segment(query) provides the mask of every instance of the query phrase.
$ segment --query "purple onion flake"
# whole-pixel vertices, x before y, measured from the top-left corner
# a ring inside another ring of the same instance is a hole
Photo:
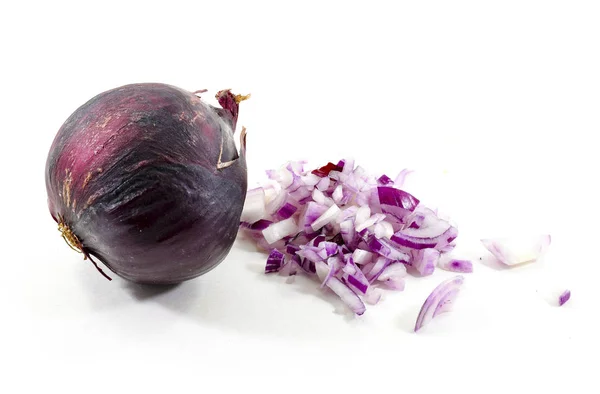
[[[265,269],[265,273],[271,273],[278,272],[279,270],[282,266],[283,265],[284,257],[283,253],[282,253],[277,250],[272,250],[269,255],[266,264]]]
[[[571,293],[570,290],[565,290],[559,297],[558,304],[559,302],[559,306],[563,306],[570,298],[571,297]]]
[[[393,180],[386,175],[384,174],[378,178],[378,183],[381,185],[385,185],[392,184],[393,182]]]
[[[466,273],[473,273],[473,265],[471,261],[467,260],[452,259],[447,261],[441,262],[439,263],[439,267],[445,270],[453,272]]]

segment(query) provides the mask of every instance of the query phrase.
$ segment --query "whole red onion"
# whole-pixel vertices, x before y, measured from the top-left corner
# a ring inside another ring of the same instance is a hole
[[[222,108],[216,108],[202,101],[196,94],[166,84],[133,84],[114,89],[97,95],[75,111],[61,127],[50,149],[46,167],[46,185],[50,212],[68,244],[92,260],[92,254],[119,276],[139,283],[162,284],[178,283],[198,276],[217,266],[228,254],[236,236],[247,188],[247,177],[245,157],[245,131],[240,134],[241,153],[237,151],[233,137],[238,115],[238,104],[245,96],[233,95],[229,90],[219,91],[217,99]]]

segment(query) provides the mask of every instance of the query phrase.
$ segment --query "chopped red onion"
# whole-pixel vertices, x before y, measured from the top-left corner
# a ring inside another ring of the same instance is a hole
[[[398,262],[393,262],[386,267],[385,267],[379,275],[378,274],[377,280],[381,281],[385,281],[392,278],[404,278],[407,274],[406,265]]]
[[[356,288],[362,293],[365,294],[367,290],[368,286],[369,285],[363,283],[353,275],[349,275],[347,280],[349,284],[350,284]]]
[[[241,217],[241,222],[253,223],[257,221],[266,217],[265,200],[265,192],[263,188],[257,188],[246,191],[247,193]]]
[[[375,256],[375,254],[371,252],[361,249],[355,249],[352,255],[352,258],[355,263],[360,265],[364,265],[372,261]]]
[[[316,231],[327,224],[335,220],[337,216],[340,212],[340,208],[335,204],[330,207],[319,217],[311,224],[312,230]]]
[[[455,243],[451,243],[447,245],[439,248],[439,249],[441,253],[448,253],[452,251],[456,246],[456,244]]]
[[[391,290],[402,291],[405,289],[405,278],[401,278],[391,277],[387,279],[380,282],[385,286],[385,287]]]
[[[336,204],[341,204],[344,196],[343,192],[343,188],[342,185],[338,185],[334,190],[333,194],[332,192],[332,197],[333,199]]]
[[[385,257],[381,256],[376,259],[375,263],[371,269],[366,274],[368,275],[369,281],[371,283],[378,279],[379,277],[384,271],[387,267],[389,265],[393,262],[389,259]]]
[[[381,213],[376,213],[362,222],[362,223],[356,226],[356,231],[361,232],[365,229],[369,227],[373,226],[384,220],[386,217],[386,215]]]
[[[402,190],[391,187],[378,187],[377,190],[380,204],[382,205],[398,207],[411,212],[416,208],[420,201],[410,194]]]
[[[353,220],[348,220],[340,223],[340,233],[345,244],[351,248],[354,248],[358,242],[357,235],[355,229]]]
[[[428,297],[424,303],[418,315],[414,330],[415,332],[419,330],[436,316],[442,313],[449,311],[463,283],[464,279],[462,276],[458,275],[443,282],[436,287]]]
[[[418,199],[400,188],[409,171],[404,169],[394,181],[386,176],[375,177],[347,158],[335,164],[331,163],[310,172],[304,169],[305,162],[290,162],[278,169],[267,172],[270,183],[248,192],[245,210],[240,228],[260,247],[270,252],[264,272],[278,272],[282,275],[294,275],[300,271],[320,280],[322,285],[330,288],[357,314],[365,313],[365,303],[376,304],[381,298],[383,291],[376,286],[392,290],[404,290],[407,264],[423,275],[431,274],[442,251],[449,251],[458,233],[456,228],[438,216],[436,212],[421,205]]]
[[[375,237],[380,239],[383,238],[389,239],[393,236],[394,232],[394,230],[392,224],[388,222],[383,221],[379,221],[381,222],[376,223],[374,228],[373,231],[375,235]]]
[[[359,229],[359,224],[360,225],[364,222],[370,217],[371,213],[370,207],[367,205],[363,205],[365,206],[360,206],[357,210],[355,216],[355,223],[356,229],[359,233],[363,229]]]
[[[354,262],[351,257],[346,261],[345,272],[347,275],[346,279],[348,282],[350,284],[360,292],[365,295],[370,283],[367,279],[365,275],[360,269]],[[349,271],[353,271],[350,275]],[[350,267],[349,269],[346,267]]]
[[[441,259],[438,263],[438,267],[445,270],[454,272],[465,273],[473,273],[473,265],[471,261],[467,260],[449,259],[450,260],[445,259]]]
[[[357,294],[353,291],[345,284],[341,280],[336,277],[331,277],[326,283],[327,286],[342,299],[342,300],[352,311],[358,315],[361,315],[365,312],[366,308],[364,304]]]
[[[395,248],[389,243],[383,239],[379,239],[372,235],[367,239],[367,244],[371,251],[372,251],[391,260],[399,260],[409,262],[409,256],[405,253]]]
[[[267,260],[265,269],[265,273],[271,273],[279,271],[283,264],[284,260],[284,254],[276,250],[272,250],[269,255]]]
[[[380,176],[377,181],[379,185],[386,186],[394,183],[392,179],[387,176],[387,175],[384,174]]]
[[[246,230],[252,232],[259,232],[265,229],[270,226],[273,222],[269,220],[262,219],[253,223],[241,222],[241,226]]]
[[[319,204],[311,200],[306,206],[302,213],[300,214],[299,225],[301,229],[308,233],[313,232],[311,226],[327,209],[327,207]]]
[[[366,293],[363,298],[365,302],[371,305],[374,305],[378,303],[381,299],[383,294],[382,290],[377,288],[369,287]]]
[[[344,161],[344,162],[341,173],[347,175],[350,174],[354,169],[354,159],[350,158],[346,158]]]
[[[453,241],[457,237],[458,233],[457,229],[446,222],[440,220],[435,226],[423,227],[417,229],[409,228],[396,232],[390,239],[392,242],[402,246],[414,249],[421,249],[434,248],[438,249],[443,248]]]
[[[551,242],[551,235],[538,235],[540,236],[505,238],[483,239],[481,241],[486,248],[502,263],[506,265],[511,266],[532,262],[537,260],[545,254]]]
[[[298,209],[296,206],[289,203],[285,203],[281,208],[279,208],[275,214],[276,218],[281,219],[286,219],[291,217]]]
[[[558,302],[559,306],[561,306],[565,304],[570,298],[571,297],[571,293],[570,290],[565,290],[559,297]]]
[[[335,268],[333,265],[329,265],[323,261],[319,261],[315,263],[315,267],[316,273],[319,279],[322,283],[321,282],[321,287],[324,287],[329,279],[334,276],[335,272]]]
[[[344,221],[349,220],[355,221],[355,217],[358,210],[359,209],[355,206],[351,206],[343,209],[336,220],[339,224],[340,223]]]
[[[262,231],[263,236],[268,244],[272,244],[277,241],[287,236],[297,233],[298,228],[293,218],[289,218],[282,221],[272,224],[268,227]]]
[[[440,257],[440,252],[435,249],[430,248],[428,249],[420,249],[411,251],[412,259],[412,265],[420,274],[424,276],[431,275],[434,271]]]

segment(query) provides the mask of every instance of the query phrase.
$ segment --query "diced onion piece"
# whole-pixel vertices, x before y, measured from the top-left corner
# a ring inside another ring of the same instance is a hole
[[[363,294],[365,294],[370,284],[364,274],[360,269],[354,262],[351,257],[346,261],[346,266],[350,266],[353,267],[352,271],[355,271],[351,274],[347,275],[347,282]]]
[[[396,232],[390,239],[392,242],[402,246],[414,249],[439,248],[445,247],[457,237],[458,233],[457,229],[445,221],[439,220],[436,224],[431,226],[418,228],[418,229],[409,228]]]
[[[532,262],[536,261],[545,254],[551,242],[551,235],[538,235],[540,236],[505,238],[483,239],[481,241],[486,248],[502,263],[506,265],[511,266]]]
[[[371,283],[376,280],[377,280],[379,276],[383,273],[387,266],[391,264],[392,260],[389,259],[385,257],[382,256],[377,258],[374,265],[373,266],[367,274]]]
[[[318,189],[314,189],[312,193],[312,197],[314,201],[318,204],[323,205],[327,205],[326,202],[327,198],[324,194],[323,192]]]
[[[292,173],[286,168],[281,168],[278,170],[270,170],[266,172],[269,178],[276,181],[285,189],[292,185],[294,179]]]
[[[559,306],[561,306],[565,304],[570,298],[571,297],[571,293],[570,290],[565,290],[559,297],[558,302]]]
[[[347,280],[349,284],[350,284],[360,291],[361,293],[365,294],[367,290],[368,286],[369,285],[364,283],[359,280],[359,279],[352,275],[349,275]]]
[[[374,305],[378,303],[381,299],[383,294],[382,290],[377,288],[369,287],[366,293],[363,297],[364,301],[370,305]]]
[[[373,231],[375,235],[376,238],[384,238],[389,239],[393,236],[394,232],[394,231],[393,227],[391,223],[385,221],[381,221],[381,222],[375,224],[374,230]]]
[[[315,188],[321,191],[324,191],[328,189],[331,183],[330,179],[328,177],[324,177],[316,184]]]
[[[378,184],[383,186],[390,185],[394,183],[392,179],[387,176],[388,175],[382,174],[377,180]]]
[[[387,280],[391,278],[402,278],[406,276],[407,272],[405,264],[394,262],[389,265],[381,272],[376,280],[383,281]]]
[[[324,260],[338,253],[338,245],[332,242],[323,242],[319,244],[317,255],[318,254]]]
[[[451,243],[443,247],[440,247],[439,249],[441,253],[447,253],[453,251],[456,246],[456,244],[455,243]]]
[[[403,291],[405,288],[405,278],[397,277],[391,277],[387,279],[380,282],[387,288],[393,290],[399,291]]]
[[[386,215],[378,213],[373,215],[364,221],[359,225],[357,225],[356,230],[356,231],[361,232],[365,229],[374,225],[380,222],[386,218]]]
[[[380,204],[382,205],[398,207],[412,212],[416,208],[419,203],[419,200],[410,194],[402,190],[391,187],[378,187],[377,190]]]
[[[317,276],[321,282],[321,287],[324,287],[329,279],[333,276],[333,274],[335,271],[333,266],[329,266],[328,264],[323,261],[319,261],[315,263],[315,268]]]
[[[332,197],[333,199],[336,204],[341,204],[343,200],[344,195],[343,194],[343,189],[342,185],[337,185],[332,194]]]
[[[265,192],[263,188],[256,188],[254,189],[248,190],[240,220],[240,221],[244,222],[253,223],[257,221],[266,217],[265,200]]]
[[[340,223],[340,233],[345,244],[352,248],[356,247],[357,239],[355,228],[352,220],[348,220]]]
[[[399,260],[407,262],[409,261],[409,256],[405,253],[399,250],[383,239],[379,239],[373,236],[372,236],[367,239],[367,244],[371,251],[387,258],[391,260]]]
[[[325,258],[321,257],[314,247],[306,246],[301,246],[299,251],[296,252],[297,255],[314,263],[325,260]]]
[[[279,271],[282,266],[284,261],[284,257],[283,253],[282,253],[277,250],[272,250],[269,255],[266,264],[265,269],[265,273],[271,273]]]
[[[252,232],[259,232],[265,229],[273,223],[273,222],[269,220],[262,219],[252,223],[243,222],[242,221],[241,226],[245,229]]]
[[[437,286],[427,298],[422,307],[417,318],[414,330],[416,332],[429,322],[436,316],[442,313],[449,311],[464,281],[464,277],[458,275],[443,282]]]
[[[447,271],[465,273],[469,273],[473,272],[473,266],[472,262],[468,260],[448,259],[441,259],[438,263],[438,267]]]
[[[311,201],[306,206],[304,210],[300,216],[300,221],[299,223],[301,228],[305,231],[310,228],[310,227],[323,213],[327,211],[327,207],[319,204],[315,202]]]
[[[279,208],[275,215],[277,218],[281,219],[285,219],[289,218],[295,214],[298,209],[296,206],[289,203],[285,203],[281,208]]]
[[[366,308],[364,304],[357,294],[353,291],[345,284],[341,280],[336,277],[331,277],[326,283],[327,286],[342,299],[342,300],[352,311],[358,315],[361,315],[365,312]]]
[[[358,208],[356,212],[355,219],[355,223],[357,231],[363,231],[358,229],[358,227],[370,217],[371,213],[371,211],[368,205],[366,205]]]
[[[352,255],[352,258],[355,264],[365,265],[366,264],[372,261],[375,256],[376,255],[368,251],[361,249],[355,249]]]
[[[262,231],[263,236],[268,244],[272,244],[277,241],[287,236],[297,233],[298,228],[293,218],[291,218],[272,224],[268,227]]]
[[[352,206],[343,209],[338,216],[336,220],[339,224],[340,223],[347,220],[352,219],[353,223],[355,221],[355,217],[358,209],[356,206]]]
[[[345,160],[344,158],[344,162],[342,170],[342,174],[347,174],[345,175],[352,173],[354,169],[354,159],[350,158],[346,158]]]
[[[300,177],[301,180],[304,185],[309,186],[314,186],[318,184],[323,178],[311,173],[308,174]]]
[[[318,218],[311,224],[311,228],[316,231],[330,222],[335,220],[337,216],[340,212],[340,208],[335,204],[330,207]]]
[[[415,250],[411,251],[412,258],[412,265],[420,274],[424,276],[431,275],[434,271],[440,257],[440,252],[435,249],[430,248],[428,249],[423,249]]]

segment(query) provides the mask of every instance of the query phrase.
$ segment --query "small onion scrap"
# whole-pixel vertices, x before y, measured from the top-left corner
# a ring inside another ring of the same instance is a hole
[[[282,275],[293,275],[300,272],[318,280],[323,288],[329,288],[358,316],[366,311],[365,303],[374,305],[380,301],[383,289],[404,291],[408,265],[420,276],[432,274],[442,254],[452,250],[458,231],[452,224],[438,216],[436,211],[423,206],[417,198],[400,188],[409,172],[405,170],[394,180],[385,174],[378,177],[369,174],[352,160],[346,159],[310,171],[304,169],[306,162],[289,162],[278,169],[266,171],[269,181],[261,187],[248,191],[239,230],[256,243],[258,247],[269,253],[265,273],[278,272]]]
[[[559,297],[558,302],[559,306],[563,306],[570,298],[571,297],[571,293],[570,290],[565,290]]]
[[[451,260],[442,260],[438,263],[438,267],[444,270],[453,272],[468,273],[473,273],[473,265],[471,261],[467,260],[449,259]]]

